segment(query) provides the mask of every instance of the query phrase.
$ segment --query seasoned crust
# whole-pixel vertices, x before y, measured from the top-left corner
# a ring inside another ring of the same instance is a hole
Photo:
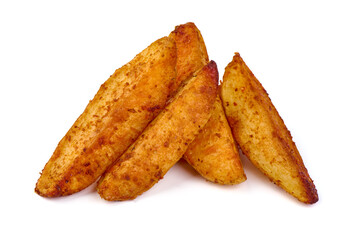
[[[140,134],[146,126],[164,107],[167,100],[173,89],[175,79],[176,49],[175,42],[167,36],[154,42],[131,61],[119,69],[102,85],[92,101],[88,105],[84,111],[59,143],[52,156],[44,168],[34,190],[40,195],[47,197],[55,197],[67,195],[77,192],[85,188],[95,181],[106,169],[111,163],[115,161]]]
[[[246,175],[245,175],[236,144],[234,140],[224,112],[220,97],[218,94],[209,120],[200,133],[191,144],[184,155],[184,159],[206,179],[212,182],[223,184],[238,184],[246,180]]]
[[[218,76],[215,62],[211,62],[205,67],[179,91],[171,102],[148,126],[134,144],[130,146],[127,150],[114,165],[110,167],[98,182],[97,190],[101,197],[110,201],[133,199],[149,189],[162,178],[167,172],[181,157],[185,153],[186,149],[209,119],[212,107],[214,103],[217,91],[218,81]]]
[[[231,63],[226,67],[222,83],[220,88],[221,95],[227,118],[232,129],[235,138],[244,154],[248,157],[250,161],[275,183],[300,200],[305,203],[314,203],[318,201],[318,197],[316,189],[305,167],[301,157],[291,136],[282,119],[261,84],[246,65],[238,53],[236,53]]]
[[[190,22],[188,23],[176,26],[174,31],[170,33],[169,37],[175,40],[177,48],[177,55],[178,57],[176,65],[177,73],[176,86],[179,86],[183,82],[189,78],[192,77],[194,72],[200,69],[208,63],[209,59],[204,40],[199,30],[194,23]]]
[[[227,122],[220,98],[217,96],[211,116],[208,122],[204,127],[201,132],[190,145],[183,157],[188,163],[206,179],[213,182],[223,184],[236,184],[242,182],[246,179],[240,159],[237,147]],[[206,65],[209,60],[204,40],[199,30],[194,23],[188,23],[177,26],[169,36],[175,40],[177,47],[177,85],[181,85],[199,69]]]

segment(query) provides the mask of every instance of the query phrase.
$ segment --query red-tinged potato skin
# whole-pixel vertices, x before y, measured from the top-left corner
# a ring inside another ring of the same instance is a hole
[[[169,37],[175,40],[177,48],[177,61],[176,66],[177,74],[175,86],[179,86],[186,80],[192,77],[194,73],[204,67],[209,61],[207,50],[201,33],[194,23],[190,22],[188,23],[176,26],[174,31],[170,33]]]
[[[165,37],[154,42],[127,64],[117,70],[100,88],[96,95],[70,129],[61,140],[50,159],[45,166],[35,188],[36,193],[45,197],[55,197],[69,195],[82,190],[97,180],[103,172],[132,144],[145,128],[158,114],[164,107],[173,90],[176,76],[176,46],[173,39]]]
[[[210,119],[203,129],[191,144],[183,157],[199,174],[209,181],[221,184],[237,184],[246,180],[238,150],[227,121],[225,115],[219,95],[217,96]],[[189,22],[175,27],[175,30],[168,36],[175,40],[177,47],[177,78],[176,85],[180,85],[190,77],[198,70],[207,64],[209,60],[205,43],[200,31],[194,23]]]
[[[167,106],[148,126],[134,144],[133,143],[114,165],[109,168],[99,181],[97,188],[99,195],[104,199],[110,201],[133,199],[149,189],[162,178],[173,165],[182,157],[189,145],[206,123],[210,117],[211,111],[216,97],[218,84],[218,74],[215,62],[212,61],[188,81]]]
[[[220,89],[221,97],[227,118],[235,138],[243,152],[255,166],[263,172],[272,182],[281,187],[300,201],[308,204],[312,204],[318,201],[318,196],[316,188],[305,167],[303,161],[295,144],[292,139],[291,135],[262,85],[252,73],[238,53],[235,53],[233,59],[226,68]]]

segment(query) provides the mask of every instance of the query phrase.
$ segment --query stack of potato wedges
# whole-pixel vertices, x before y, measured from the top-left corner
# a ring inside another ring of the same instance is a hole
[[[273,182],[302,202],[310,204],[318,201],[317,192],[291,136],[279,114],[261,84],[246,65],[237,52],[226,68],[220,85],[216,62],[209,60],[204,40],[198,28],[192,22],[177,26],[171,34],[154,42],[128,63],[115,71],[108,80],[103,83],[95,96],[59,143],[50,159],[46,164],[36,185],[35,192],[44,197],[56,197],[69,195],[80,191],[97,181],[97,191],[102,198],[110,201],[134,199],[149,189],[162,178],[174,164],[183,158],[202,176],[209,181],[221,184],[240,184],[246,179],[239,153],[238,146],[251,162]]]

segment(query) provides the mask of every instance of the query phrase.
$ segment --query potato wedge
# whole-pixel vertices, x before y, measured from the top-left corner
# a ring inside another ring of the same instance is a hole
[[[174,85],[176,74],[176,46],[174,41],[167,36],[154,42],[127,64],[119,69],[102,85],[92,101],[88,104],[86,108],[67,133],[60,141],[55,151],[43,170],[34,190],[43,197],[54,197],[68,195],[79,191],[90,185],[132,144],[145,128],[165,106],[169,96],[174,89]]]
[[[217,96],[211,116],[208,122],[204,127],[202,131],[190,145],[183,157],[190,165],[206,179],[212,182],[223,184],[235,184],[240,183],[246,180],[237,147],[234,140],[223,109],[221,101],[219,96]],[[206,65],[209,60],[204,40],[199,30],[194,23],[188,23],[177,26],[173,32],[168,36],[175,40],[177,47],[177,85],[179,85],[184,81],[193,75],[194,72]]]
[[[310,204],[317,202],[318,198],[317,192],[294,142],[293,143],[291,135],[277,111],[273,105],[265,90],[244,62],[237,52],[227,67],[226,67],[220,92],[226,115],[233,132],[235,138],[243,152],[255,166],[259,169],[273,182],[302,202]]]
[[[189,147],[184,155],[184,159],[198,172],[206,179],[212,182],[222,184],[238,184],[246,180],[246,178],[240,158],[239,153],[230,128],[226,118],[220,97],[217,95],[213,110],[210,119],[204,127],[201,132],[189,146]]]
[[[202,36],[199,30],[194,23],[189,22],[185,24],[181,25],[175,27],[175,30],[170,33],[169,37],[175,40],[177,48],[177,57],[178,55],[176,66],[177,71],[176,86],[179,86],[187,79],[192,77],[195,72],[205,66],[209,61],[209,60],[205,44]]]
[[[101,197],[109,201],[133,199],[149,189],[162,178],[167,172],[181,157],[185,152],[188,146],[206,123],[210,117],[211,110],[215,100],[218,84],[218,74],[215,62],[212,61],[196,74],[196,76],[188,81],[188,83],[183,87],[166,107],[149,125],[140,136],[111,168],[109,168],[99,181],[97,190]]]

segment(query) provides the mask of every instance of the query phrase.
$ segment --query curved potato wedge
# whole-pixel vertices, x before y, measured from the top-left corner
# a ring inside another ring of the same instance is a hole
[[[55,151],[43,170],[34,190],[43,197],[54,197],[68,195],[80,191],[91,184],[130,146],[146,127],[164,107],[169,96],[173,90],[176,74],[175,66],[176,62],[176,45],[172,39],[165,37],[154,42],[127,64],[119,69],[102,85],[92,101],[87,106],[83,112],[59,143]]]
[[[202,36],[199,30],[194,23],[189,22],[185,24],[181,25],[175,27],[175,30],[170,33],[169,37],[175,40],[177,49],[177,58],[176,69],[177,71],[176,86],[180,86],[184,81],[193,76],[194,72],[205,66],[209,61],[209,59],[204,41]]]
[[[181,157],[185,152],[188,146],[206,123],[210,116],[211,110],[215,100],[218,84],[218,74],[216,64],[212,61],[201,70],[197,74],[194,78],[190,79],[187,83],[177,94],[162,112],[153,120],[136,141],[128,149],[112,167],[107,170],[98,183],[97,190],[101,197],[109,201],[133,199],[149,189],[162,178],[167,172]]]
[[[235,184],[240,183],[246,180],[239,154],[236,144],[234,140],[224,112],[220,98],[217,96],[211,116],[208,122],[196,138],[190,145],[183,157],[197,172],[209,181],[222,184]],[[177,85],[179,85],[194,74],[194,72],[206,65],[209,60],[204,40],[199,30],[194,23],[187,23],[182,25],[177,26],[173,32],[168,36],[175,40],[177,47]]]
[[[184,159],[197,171],[206,179],[212,182],[222,184],[238,184],[246,180],[246,178],[240,158],[239,153],[230,128],[226,118],[220,97],[217,95],[213,110],[210,119],[204,127],[201,132],[189,146],[189,147],[184,155]]]
[[[261,84],[246,65],[238,53],[235,53],[232,62],[226,67],[220,92],[226,115],[233,132],[235,138],[243,152],[255,166],[261,170],[270,180],[304,203],[314,203],[318,201],[318,197],[316,189],[304,165],[303,161],[289,132],[284,123]]]

